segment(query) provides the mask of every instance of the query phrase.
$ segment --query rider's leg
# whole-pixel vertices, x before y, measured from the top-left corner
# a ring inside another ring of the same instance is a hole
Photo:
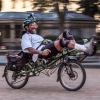
[[[77,50],[80,50],[85,52],[88,53],[88,52],[91,54],[93,52],[93,45],[92,45],[92,41],[93,41],[92,38],[91,41],[87,43],[86,45],[81,45],[75,42],[73,35],[71,33],[67,31],[64,32],[58,37],[58,40],[61,40],[62,41],[63,38],[68,39],[66,41],[68,41],[68,40],[73,40],[73,41],[68,42],[67,44],[69,43],[68,48],[70,48],[70,49],[77,49]],[[62,46],[62,45],[60,44]],[[87,45],[89,45],[87,46]],[[67,45],[66,45],[67,46]],[[90,51],[90,52],[89,51]]]
[[[86,52],[87,50],[87,48],[83,45],[78,44],[73,40],[67,40],[63,38],[64,39],[61,39],[57,41],[54,42],[54,44],[57,50],[60,51],[65,47],[69,48],[70,49],[75,49],[80,50]]]
[[[56,42],[50,43],[42,48],[41,50],[43,50],[48,49],[52,52],[47,56],[43,58],[49,58],[56,55],[57,53],[58,55],[58,51],[59,52],[65,47],[72,49],[80,50],[86,52],[87,54],[91,54],[92,53],[88,51],[90,51],[90,46],[92,45],[92,41],[90,41],[88,47],[86,47],[83,45],[78,44],[73,40],[68,40],[63,38],[61,41],[61,39],[59,40],[54,41]],[[38,57],[42,57],[44,56],[40,56]]]
[[[62,48],[57,42],[55,47],[55,42],[51,42],[53,43],[50,43],[44,46],[41,50],[42,51],[46,49],[49,49],[51,51],[48,56],[43,56],[39,55],[39,58],[49,58],[53,56],[56,56],[62,49]],[[58,48],[58,49],[57,50],[57,48]]]
[[[67,47],[71,49],[74,49],[74,41],[73,40],[69,41],[71,40],[67,40],[63,38],[64,39],[53,41],[55,42],[49,43],[49,44],[45,46],[41,49],[42,51],[46,49],[48,49],[52,52],[47,56],[43,58],[49,58],[58,54],[58,52],[61,52],[64,47]],[[42,57],[44,56],[40,56],[38,57]],[[65,42],[65,40],[66,40],[66,41]]]
[[[93,38],[89,43],[88,41],[88,45],[81,45],[76,43],[74,39],[70,40],[63,38],[61,39],[59,39],[54,42],[49,44],[42,48],[42,50],[48,49],[51,50],[51,53],[46,57],[50,57],[55,55],[59,52],[65,47],[69,48],[70,49],[74,49],[83,51],[90,55],[93,53],[93,48],[92,50],[93,44],[92,46]]]
[[[73,40],[61,39],[57,41],[54,42],[54,44],[56,48],[58,51],[62,50],[63,47],[67,47],[67,48],[79,50],[83,51],[88,54],[91,55],[92,55],[93,51],[94,51],[94,47],[93,42],[94,38],[90,38],[92,39],[87,43],[85,45],[81,45],[77,43]]]

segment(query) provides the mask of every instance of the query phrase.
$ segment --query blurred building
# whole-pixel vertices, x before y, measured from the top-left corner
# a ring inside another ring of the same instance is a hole
[[[21,49],[20,46],[20,31],[23,29],[22,24],[23,20],[33,11],[29,12],[1,12],[0,15],[0,45],[2,48],[0,49]],[[96,34],[95,30],[96,26],[98,23],[99,22],[95,20],[91,17],[78,13],[71,12],[67,12],[66,15],[65,19],[66,19],[64,23],[64,30],[69,30],[75,37],[80,38],[89,38],[93,35]],[[38,34],[42,35],[44,37],[47,35],[51,36],[55,35],[53,36],[58,36],[60,34],[59,25],[59,21],[58,16],[55,12],[51,12],[47,13],[40,12],[36,11],[38,12],[34,12],[36,19],[37,17],[39,27],[37,31],[38,31]]]

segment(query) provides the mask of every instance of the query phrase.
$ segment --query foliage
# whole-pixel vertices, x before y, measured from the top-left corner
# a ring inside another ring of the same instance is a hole
[[[78,10],[82,8],[84,8],[83,13],[92,17],[95,17],[93,16],[97,13],[99,13],[99,8],[98,7],[99,3],[98,5],[99,0],[81,0],[83,1],[79,2],[80,6],[81,6]]]
[[[44,11],[48,10],[53,9],[53,11],[57,12],[57,13],[59,17],[59,25],[60,33],[63,31],[64,27],[65,15],[67,12],[67,5],[71,4],[72,3],[78,4],[79,6],[76,10],[76,12],[81,12],[92,17],[94,17],[95,14],[99,14],[100,17],[100,5],[99,7],[100,3],[100,0],[21,0],[23,3],[23,8],[25,8],[25,2],[27,1],[31,2],[32,7],[34,11],[36,10],[40,11]],[[15,6],[18,0],[11,0],[13,3],[13,8],[15,8]],[[62,6],[62,9],[60,9],[60,6]],[[1,7],[3,6],[0,6]],[[72,7],[73,9],[73,6]],[[1,2],[1,0],[0,1]],[[0,4],[1,5],[1,3]]]
[[[63,27],[65,18],[65,14],[67,9],[66,10],[66,6],[67,5],[63,6],[63,10],[61,12],[59,8],[59,3],[68,3],[68,0],[33,0],[32,2],[31,0],[33,7],[33,9],[38,8],[37,10],[42,11],[46,11],[47,9],[54,8],[53,10],[57,12],[59,17],[59,28],[61,32],[63,31]]]
[[[68,5],[72,3],[78,4],[79,6],[76,10],[76,12],[82,12],[84,14],[88,15],[92,17],[94,17],[95,14],[100,14],[100,7],[99,9],[100,0],[31,0],[33,7],[34,10],[35,8],[39,7],[38,10],[42,11],[46,11],[47,9],[54,8],[53,11],[56,11],[59,17],[59,25],[60,33],[63,31],[64,27],[65,15],[67,12],[67,7],[66,9],[67,5]],[[62,5],[62,9],[59,9],[61,5]]]

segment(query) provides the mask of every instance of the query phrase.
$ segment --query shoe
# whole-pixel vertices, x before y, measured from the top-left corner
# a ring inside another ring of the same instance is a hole
[[[86,52],[86,54],[91,56],[92,55],[94,51],[94,47],[97,43],[96,39],[95,41],[96,36],[92,36],[92,37],[89,42],[88,42],[85,44],[83,45],[87,48],[85,54]]]

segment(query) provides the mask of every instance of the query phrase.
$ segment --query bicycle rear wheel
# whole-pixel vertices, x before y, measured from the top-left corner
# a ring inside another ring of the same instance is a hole
[[[10,87],[15,88],[13,89],[18,89],[22,88],[27,84],[28,80],[29,79],[28,74],[24,74],[18,75],[16,77],[16,75],[18,72],[7,70],[6,69],[5,77],[6,81]],[[20,72],[21,72],[21,71],[20,70]],[[22,72],[23,72],[23,71],[22,70]]]
[[[62,65],[59,70],[58,75],[59,73],[59,79],[61,84],[66,90],[73,91],[80,90],[78,89],[82,88],[86,80],[86,73],[84,68],[83,67],[78,61],[74,60],[70,60],[67,65],[63,64]]]

